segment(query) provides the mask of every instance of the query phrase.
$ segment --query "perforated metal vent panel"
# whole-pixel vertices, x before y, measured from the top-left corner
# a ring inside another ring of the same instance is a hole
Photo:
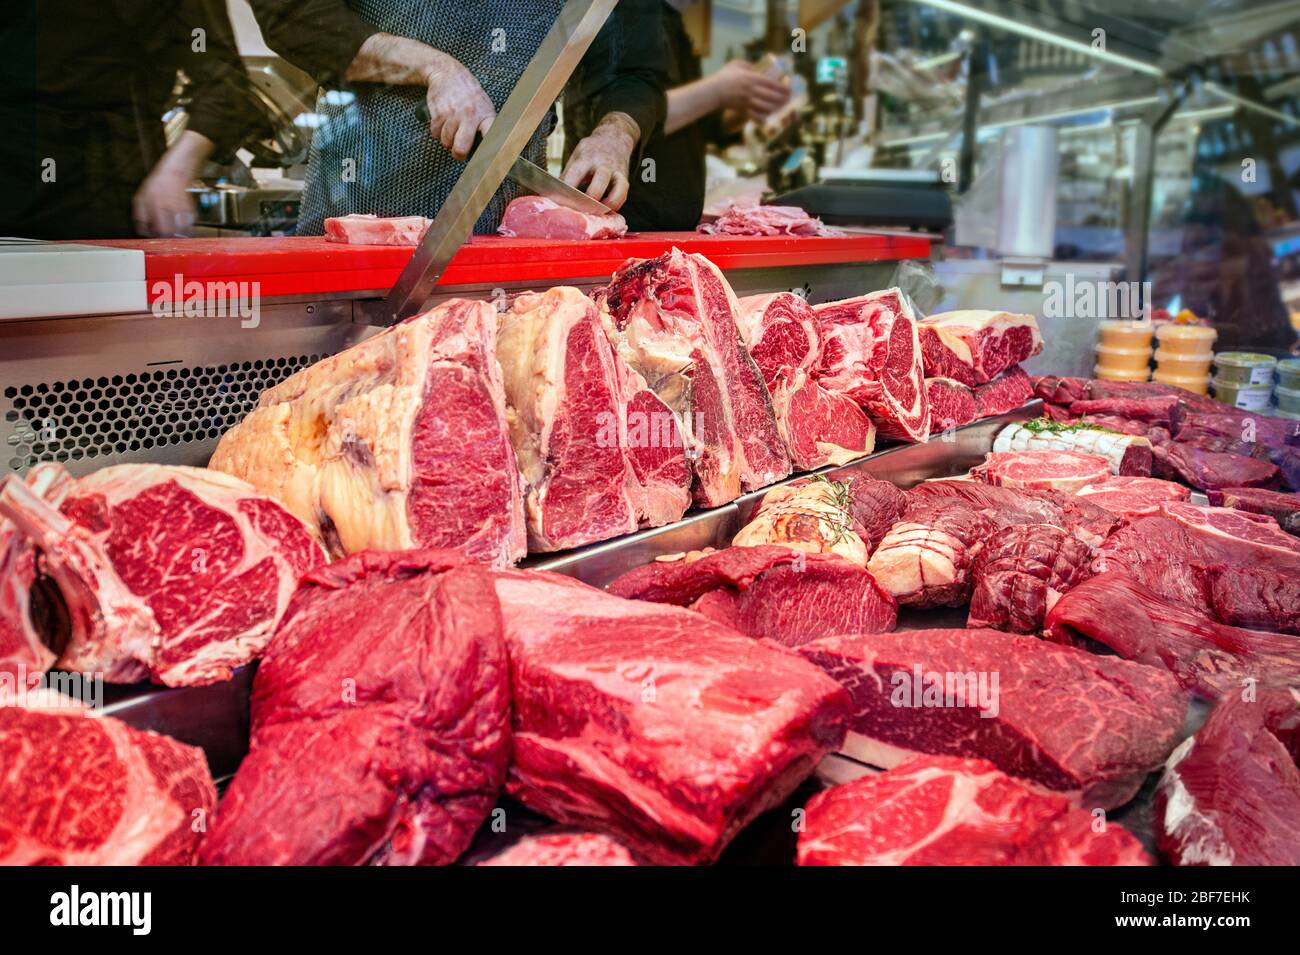
[[[169,367],[129,374],[52,381],[4,387],[4,419],[10,426],[4,450],[8,470],[22,471],[41,461],[69,462],[146,452],[170,446],[213,442],[251,410],[262,391],[324,357],[317,353],[261,359],[202,367]]]

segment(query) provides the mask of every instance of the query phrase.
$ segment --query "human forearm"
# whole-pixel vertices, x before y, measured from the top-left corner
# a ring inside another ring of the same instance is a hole
[[[667,112],[664,129],[666,135],[670,135],[678,131],[721,108],[723,104],[718,88],[712,77],[707,77],[669,90],[667,96]]]
[[[433,75],[445,66],[449,55],[426,44],[409,38],[383,33],[375,33],[364,42],[345,71],[344,79],[354,82],[369,82],[398,85],[429,86]]]

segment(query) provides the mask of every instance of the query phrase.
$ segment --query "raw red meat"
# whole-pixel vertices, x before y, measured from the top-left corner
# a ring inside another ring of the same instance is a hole
[[[1080,416],[1094,414],[1115,416],[1174,429],[1180,413],[1180,401],[1173,395],[1164,397],[1136,398],[1111,398],[1076,400],[1069,405],[1072,414]]]
[[[968,386],[983,384],[1040,352],[1044,343],[1033,315],[983,310],[960,310],[928,316],[919,324],[919,332],[926,376],[954,379]]]
[[[278,500],[319,534],[335,557],[364,549],[397,550],[424,547],[453,547],[487,563],[508,564],[525,555],[526,535],[520,479],[508,433],[501,369],[496,356],[498,314],[492,303],[455,299],[397,325],[293,375],[263,393],[255,410],[221,439],[209,466],[239,476]]]
[[[796,235],[809,236],[840,235],[838,231],[824,226],[820,219],[810,216],[801,208],[793,206],[760,205],[750,202],[733,202],[723,210],[714,222],[700,224],[697,229],[702,233],[750,236]]]
[[[1262,685],[1300,686],[1300,641],[1294,636],[1222,625],[1160,597],[1132,578],[1113,572],[1097,576],[1075,586],[1058,601],[1047,616],[1046,629],[1053,640],[1069,643],[1083,637],[1107,646],[1126,659],[1169,670],[1185,688],[1213,698],[1241,691],[1250,679]]]
[[[1021,407],[1034,398],[1033,387],[1029,377],[1017,364],[985,384],[977,385],[973,390],[977,412],[977,418],[984,418],[1003,414]]]
[[[1090,548],[1061,527],[1042,524],[1021,524],[1003,528],[987,539],[975,560],[972,570],[973,588],[967,628],[990,628],[1020,633],[1039,633],[1046,615],[1061,596],[1089,576]]]
[[[218,798],[203,752],[158,734],[137,730],[109,716],[95,718],[69,702],[55,710],[0,705],[0,865],[69,865],[73,866],[190,865]]]
[[[931,417],[931,433],[945,431],[968,424],[980,416],[974,393],[969,387],[953,379],[943,378],[927,378],[925,382]]]
[[[1156,473],[1161,476],[1181,480],[1203,491],[1232,486],[1255,487],[1275,484],[1280,476],[1279,468],[1268,461],[1229,453],[1212,452],[1176,441],[1169,441],[1153,447]]]
[[[870,548],[874,549],[893,525],[901,518],[908,502],[908,494],[891,482],[860,474],[847,478],[849,511],[852,518],[864,530]]]
[[[1120,517],[1135,517],[1158,513],[1162,503],[1166,501],[1186,501],[1190,495],[1190,490],[1182,485],[1158,479],[1138,476],[1112,476],[1098,482],[1087,485],[1077,492],[1077,496],[1084,498],[1089,502],[1105,508]]]
[[[782,484],[765,492],[745,525],[732,537],[732,546],[749,546],[778,545],[813,554],[835,555],[859,566],[866,566],[871,547],[866,529],[853,518],[849,483],[829,480],[820,474]]]
[[[798,865],[1151,865],[1151,860],[1139,842],[1118,824],[1108,824],[1096,832],[1094,815],[1085,809],[1073,808],[1065,797],[1034,790],[1003,773],[987,760],[917,755],[882,775],[866,776],[819,793],[810,800],[798,842]]]
[[[972,584],[970,572],[979,546],[998,526],[978,508],[963,502],[949,499],[934,500],[911,498],[903,515],[887,532],[873,552],[867,566],[879,584],[901,604],[921,607],[958,606],[969,602]]]
[[[499,608],[488,573],[453,551],[363,552],[305,575],[286,616],[256,674],[252,693],[250,750],[226,792],[201,854],[206,864],[447,864],[461,855],[497,800],[510,756],[510,690]]]
[[[963,502],[979,509],[997,528],[1014,524],[1048,523],[1067,529],[1090,546],[1097,546],[1111,533],[1117,522],[1115,516],[1105,509],[1071,495],[1060,492],[1005,488],[967,480],[931,480],[918,485],[907,492],[912,500],[933,499]]]
[[[855,298],[815,306],[823,338],[822,361],[817,377],[825,388],[853,399],[874,419],[881,435],[913,442],[925,441],[930,432],[930,418],[915,311],[906,296],[897,287]]]
[[[494,573],[509,649],[514,706],[514,753],[507,787],[511,797],[561,823],[610,835],[650,863],[703,863],[713,861],[733,836],[760,813],[781,803],[842,740],[846,695],[833,681],[788,650],[743,636],[681,608],[620,599],[571,579],[541,572],[506,570]]]
[[[347,216],[327,218],[324,223],[327,241],[351,244],[370,245],[413,246],[418,245],[433,220],[419,216],[395,217],[381,217],[371,214],[352,214]]]
[[[550,199],[532,195],[515,198],[505,209],[498,231],[503,236],[556,240],[587,240],[620,238],[628,232],[625,219],[615,211],[605,215],[586,214],[560,205]]]
[[[132,682],[147,678],[170,686],[201,685],[229,679],[233,670],[259,657],[285,610],[300,574],[324,561],[324,553],[305,527],[277,503],[229,475],[201,469],[155,465],[118,465],[92,473],[64,490],[57,510],[14,476],[0,483],[0,510],[41,550],[40,566],[56,585],[68,615],[69,633],[50,635],[51,642],[66,643],[57,665],[64,670],[101,674],[108,682]]]
[[[846,632],[880,632],[892,630],[896,622],[896,603],[866,570],[837,557],[805,553],[782,547],[731,547],[694,560],[655,561],[623,574],[608,586],[609,592],[618,596],[686,606],[752,637],[772,639],[786,646],[796,646],[822,636]]]
[[[635,862],[627,849],[614,840],[600,834],[567,832],[526,836],[502,852],[478,864],[484,866],[636,866]]]
[[[1224,543],[1230,546],[1246,545],[1261,563],[1271,559],[1285,559],[1289,565],[1300,567],[1300,541],[1283,531],[1272,517],[1221,507],[1198,506],[1187,502],[1171,501],[1161,504],[1161,514],[1177,521],[1185,526],[1201,539],[1208,537],[1216,543]]]
[[[744,490],[758,490],[787,476],[792,467],[773,412],[771,398],[760,373],[741,342],[735,319],[737,301],[723,274],[704,257],[674,249],[656,259],[630,260],[616,273],[608,287],[596,293],[621,356],[640,373],[663,401],[681,416],[685,441],[695,472],[694,495],[696,503],[710,507],[727,503]]]
[[[1207,492],[1211,504],[1273,517],[1285,531],[1293,535],[1300,535],[1300,494],[1282,493],[1259,488],[1231,487]]]
[[[1034,377],[1033,382],[1035,394],[1046,402],[1058,405],[1070,405],[1073,401],[1086,399],[1089,395],[1089,379],[1072,377],[1047,376]]]
[[[1300,726],[1300,715],[1294,694],[1281,690],[1261,690],[1257,700],[1242,700],[1239,695],[1228,696],[1212,712],[1200,730],[1172,753],[1156,793],[1157,845],[1164,856],[1176,865],[1300,865],[1300,780],[1295,743]]]
[[[811,307],[800,297],[788,291],[740,299],[737,316],[740,333],[771,394],[776,421],[797,470],[812,470],[830,464],[842,464],[873,451],[876,429],[864,412],[848,397],[826,390],[813,377],[820,363],[822,346],[818,323]]]
[[[843,752],[868,764],[890,769],[918,752],[987,759],[1004,771],[1050,790],[1082,795],[1083,805],[1112,808],[1130,800],[1148,773],[1159,766],[1177,743],[1188,700],[1175,680],[1162,670],[996,630],[933,630],[832,637],[806,644],[795,651],[822,667],[850,691],[853,707]]]
[[[1151,441],[1144,436],[1119,433],[1083,422],[1057,423],[1046,417],[1026,422],[1009,424],[998,432],[993,443],[993,452],[1071,452],[1101,456],[1108,462],[1110,474],[1149,477],[1152,469],[1153,454]]]
[[[679,519],[690,504],[690,473],[676,417],[620,358],[609,343],[595,304],[577,289],[563,286],[519,296],[501,318],[497,351],[505,387],[510,435],[521,475],[526,483],[525,510],[531,551],[556,551],[628,533],[640,526],[657,526]],[[637,467],[637,462],[652,456],[649,467]]]
[[[992,485],[1014,489],[1048,490],[1072,493],[1090,483],[1103,480],[1111,474],[1110,462],[1104,456],[1080,452],[1044,450],[1040,451],[1023,451],[989,452],[981,465],[971,469],[971,475],[979,480]]]

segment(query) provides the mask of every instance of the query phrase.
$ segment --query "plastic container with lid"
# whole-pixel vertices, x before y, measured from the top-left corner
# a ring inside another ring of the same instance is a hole
[[[1183,376],[1198,375],[1207,379],[1214,356],[1213,352],[1206,352],[1202,354],[1190,353],[1170,352],[1158,347],[1153,354],[1160,369],[1174,375]]]
[[[1154,327],[1150,321],[1116,320],[1112,319],[1101,321],[1098,326],[1099,334],[1099,347],[1131,349],[1140,348],[1150,349]]]
[[[1276,368],[1279,386],[1291,389],[1300,389],[1300,358],[1292,358],[1278,361]]]
[[[1151,377],[1152,381],[1181,388],[1202,395],[1207,395],[1210,378],[1207,366],[1204,372],[1197,374],[1185,374],[1168,370],[1163,366],[1155,371]]]
[[[1258,412],[1266,411],[1270,407],[1273,390],[1271,384],[1262,386],[1240,382],[1226,381],[1220,377],[1214,377],[1211,382],[1216,400],[1239,409]]]
[[[1149,370],[1145,363],[1140,369],[1134,368],[1115,367],[1103,364],[1097,364],[1094,368],[1094,377],[1101,379],[1124,381],[1147,381],[1149,376]]]
[[[1099,345],[1096,350],[1097,364],[1111,369],[1125,369],[1135,371],[1147,371],[1151,356],[1151,351],[1149,347],[1134,347]]]
[[[1208,326],[1167,323],[1157,326],[1155,336],[1161,348],[1168,353],[1201,354],[1210,351],[1217,336],[1217,330]]]
[[[1216,354],[1214,361],[1217,371],[1217,377],[1225,382],[1248,386],[1271,388],[1277,361],[1274,357],[1265,354],[1244,352],[1221,352]]]
[[[1292,415],[1300,415],[1300,388],[1294,388],[1278,385],[1275,390],[1278,402],[1279,411]]]

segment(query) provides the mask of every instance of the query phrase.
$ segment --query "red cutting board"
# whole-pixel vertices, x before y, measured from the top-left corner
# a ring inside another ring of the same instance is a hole
[[[929,238],[888,234],[859,234],[830,237],[714,236],[685,232],[631,234],[619,240],[539,240],[477,235],[461,248],[440,279],[439,286],[486,285],[507,282],[544,282],[549,284],[609,276],[629,258],[653,257],[672,247],[703,254],[724,270],[881,261],[930,257]],[[322,236],[111,240],[92,244],[144,250],[149,299],[158,298],[157,282],[173,283],[179,274],[182,281],[259,282],[261,296],[277,296],[389,290],[414,250],[410,247],[358,246],[327,242]]]

